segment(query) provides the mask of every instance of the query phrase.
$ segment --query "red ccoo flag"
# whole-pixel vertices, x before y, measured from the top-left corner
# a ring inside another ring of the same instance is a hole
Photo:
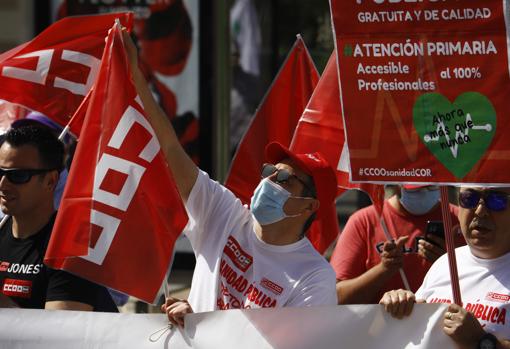
[[[233,160],[225,185],[245,204],[249,203],[254,190],[260,181],[260,171],[265,161],[264,150],[266,145],[274,140],[288,147],[298,121],[319,79],[319,75],[302,38],[298,35],[297,39],[279,72],[256,112],[248,130],[241,141]]]
[[[375,206],[382,208],[384,193],[383,186],[368,184],[354,184],[349,181],[348,149],[345,139],[337,72],[336,54],[333,52],[317,86],[297,125],[290,148],[294,151],[301,153],[316,151],[320,152],[330,164],[336,168],[339,196],[348,189],[361,189],[369,194]],[[311,227],[308,236],[318,251],[324,252],[339,234],[337,221],[322,222],[316,221]],[[330,208],[335,211],[335,206]]]
[[[291,145],[292,150],[303,152],[313,150],[321,152],[329,163],[337,167],[338,195],[342,194],[345,189],[359,189],[367,192],[376,206],[382,207],[383,199],[383,186],[377,185],[351,183],[349,176],[348,147],[345,141],[344,126],[341,107],[338,80],[336,54],[333,52],[322,75],[321,79],[308,104],[297,126]]]
[[[187,222],[187,215],[153,129],[146,117],[131,78],[120,29],[116,23],[108,37],[98,77],[88,101],[80,138],[45,259],[45,263],[52,267],[66,270],[90,280],[150,302],[155,300],[171,260],[174,243]]]
[[[95,81],[100,64],[100,60],[104,49],[104,39],[116,19],[120,20],[123,26],[131,30],[133,18],[132,13],[115,13],[102,15],[69,17],[61,20],[53,24],[32,40],[0,55],[0,98],[13,103],[41,112],[60,124],[65,125]]]

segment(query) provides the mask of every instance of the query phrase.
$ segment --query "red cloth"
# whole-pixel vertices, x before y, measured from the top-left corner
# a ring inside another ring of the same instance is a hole
[[[381,261],[378,250],[387,240],[381,226],[378,213],[373,205],[356,212],[351,216],[339,238],[330,262],[334,269],[338,280],[345,280],[352,279],[364,273],[376,265]],[[385,201],[383,207],[383,216],[390,234],[395,238],[408,234],[409,238],[405,246],[406,250],[404,257],[403,268],[413,292],[417,290],[421,284],[425,275],[431,264],[417,254],[417,244],[420,238],[424,238],[427,220],[443,221],[440,204],[430,213],[420,216],[415,216],[406,212],[402,213],[398,211]],[[387,282],[371,303],[377,303],[385,292],[394,289],[405,288],[398,271],[396,271],[392,278]],[[465,244],[464,240],[461,234],[457,216],[458,208],[450,204],[450,211],[452,215],[453,230],[458,246]]]
[[[349,182],[349,169],[339,167],[340,158],[343,154],[343,148],[346,147],[344,130],[337,73],[336,53],[333,51],[317,86],[297,125],[290,148],[293,152],[300,153],[320,152],[329,163],[336,169],[337,183],[337,196],[341,195],[348,189],[359,189],[364,191],[368,194],[375,205],[382,207],[384,192],[383,186],[365,183],[361,184],[356,184]],[[330,221],[330,224],[323,225],[314,223],[310,229],[308,235],[311,240],[318,242],[313,245],[321,252],[327,249],[339,234],[339,228],[336,222]],[[337,211],[333,204],[329,209],[332,213]]]
[[[133,13],[117,13],[103,15],[72,17],[66,18],[53,24],[32,40],[0,55],[0,99],[21,105],[29,109],[38,111],[54,120],[61,125],[66,125],[70,117],[75,111],[94,82],[99,68],[100,60],[105,44],[104,39],[117,17],[129,31],[132,26]]]
[[[331,165],[336,168],[339,162],[344,142],[344,137],[343,122],[340,104],[340,98],[336,68],[336,56],[333,52],[331,56],[318,84],[297,125],[290,148],[293,152],[300,153],[304,153],[316,151],[320,151]],[[348,175],[343,177],[341,171],[337,170],[338,186],[338,194],[344,191],[341,187],[343,182],[348,180]]]
[[[135,87],[132,83],[119,27],[115,25],[108,39],[99,74],[85,109],[85,119],[80,134],[80,138],[51,238],[45,257],[45,263],[54,268],[63,269],[92,281],[134,296],[148,302],[154,302],[170,264],[174,244],[187,222],[186,212],[155,134],[140,105]]]
[[[271,142],[276,141],[287,147],[290,143],[297,123],[319,79],[319,75],[301,37],[298,37],[292,49],[274,81],[269,91],[260,105],[248,130],[244,136],[235,155],[225,184],[243,203],[248,204],[256,187],[260,181],[260,171],[265,161],[264,148]]]

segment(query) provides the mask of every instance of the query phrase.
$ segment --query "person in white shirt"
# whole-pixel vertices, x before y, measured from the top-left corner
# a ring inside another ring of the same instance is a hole
[[[135,48],[128,35],[124,32],[127,53],[130,61],[133,80],[173,174],[178,189],[188,211],[190,221],[185,231],[192,245],[197,261],[188,301],[168,298],[162,307],[173,324],[184,325],[184,315],[191,312],[199,312],[223,309],[326,305],[336,305],[335,275],[330,265],[313,247],[305,235],[308,228],[315,217],[319,220],[336,220],[332,208],[336,194],[336,176],[334,170],[319,153],[295,154],[277,142],[266,147],[267,164],[262,169],[262,180],[255,190],[251,202],[251,211],[246,207],[227,189],[209,178],[207,174],[199,170],[181,146],[170,123],[153,98],[137,65]]]
[[[454,340],[460,348],[510,348],[510,325],[506,316],[510,313],[510,275],[508,267],[510,263],[510,211],[509,204],[510,188],[480,188],[462,187],[459,193],[459,220],[467,245],[456,249],[456,255],[460,288],[463,306],[453,304],[453,299],[449,274],[448,260],[445,254],[432,265],[416,295],[409,291],[397,290],[387,292],[380,301],[393,316],[399,318],[411,314],[414,302],[441,303],[450,303],[444,315],[444,332]]]

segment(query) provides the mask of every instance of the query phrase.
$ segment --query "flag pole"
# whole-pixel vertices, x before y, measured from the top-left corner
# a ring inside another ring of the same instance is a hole
[[[229,131],[230,109],[230,77],[231,73],[230,60],[229,5],[227,0],[218,0],[214,2],[213,13],[214,32],[213,65],[213,137],[213,157],[215,176],[219,182],[224,182],[227,176],[227,166],[229,162]]]
[[[58,135],[58,140],[63,142],[64,137],[69,133],[70,129],[70,127],[69,126],[72,120],[72,117],[71,119],[68,123],[63,129],[59,136]]]
[[[451,214],[449,209],[448,188],[447,186],[440,186],[441,199],[441,203],[443,222],[445,233],[445,240],[450,272],[451,284],[454,303],[458,305],[462,305],[459,281],[456,260],[454,240],[453,236]]]
[[[393,240],[392,236],[390,234],[384,219],[381,214],[380,218],[380,222],[387,240],[389,241]],[[411,289],[406,275],[402,267],[399,267],[399,272],[403,283],[406,290],[411,291]]]
[[[168,283],[172,268],[175,257],[175,245],[174,247],[174,251],[173,251],[171,259],[167,269],[167,272],[165,273],[165,277],[163,281],[163,287],[164,303],[166,303],[166,300],[169,296],[170,298],[169,281]]]
[[[9,219],[10,215],[6,215],[1,219],[0,224],[0,229],[4,226],[8,219]]]
[[[165,275],[165,279],[163,283],[163,288],[165,300],[166,302],[166,298],[168,298],[170,294],[169,290],[168,281],[168,275],[169,274]]]

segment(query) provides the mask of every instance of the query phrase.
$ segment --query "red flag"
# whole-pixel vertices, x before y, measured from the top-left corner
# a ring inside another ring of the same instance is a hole
[[[17,120],[25,117],[29,110],[23,108],[18,105],[7,102],[3,100],[0,100],[0,134],[7,132],[13,122]]]
[[[77,149],[45,259],[48,265],[65,270],[152,303],[161,285],[170,262],[175,241],[187,222],[186,212],[154,132],[144,113],[131,78],[119,28],[116,24],[108,37],[98,77],[89,101]]]
[[[130,30],[132,26],[132,13],[115,13],[104,15],[71,17],[63,19],[50,26],[34,39],[7,52],[0,55],[0,98],[43,113],[62,125],[66,125],[69,118],[74,112],[96,79],[104,46],[104,39],[117,17],[122,24]]]
[[[260,181],[260,171],[265,160],[264,153],[265,146],[272,141],[276,141],[288,147],[298,121],[319,79],[319,75],[301,36],[298,36],[289,54],[258,109],[247,131],[242,140],[234,157],[225,185],[244,203],[249,203],[254,190]]]
[[[382,208],[384,196],[384,186],[368,184],[354,184],[349,181],[348,149],[345,140],[344,130],[337,73],[337,65],[336,56],[334,52],[330,57],[328,63],[314,92],[299,121],[290,146],[291,150],[301,153],[319,151],[332,166],[336,167],[338,190],[337,194],[340,195],[348,189],[361,189],[369,194],[375,206]],[[308,236],[318,251],[323,252],[335,240],[339,233],[337,222],[327,222],[321,226],[315,221],[310,230]]]
[[[79,138],[89,105],[90,99],[93,93],[93,86],[82,100],[80,104],[77,108],[73,115],[69,120],[66,127],[68,127],[70,132],[76,137],[74,138]]]

